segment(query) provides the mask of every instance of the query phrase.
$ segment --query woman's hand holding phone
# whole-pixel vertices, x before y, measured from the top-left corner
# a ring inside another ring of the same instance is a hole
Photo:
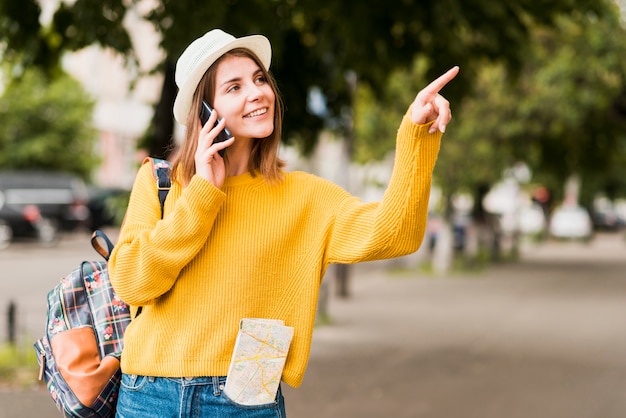
[[[210,182],[220,189],[223,185],[226,177],[225,162],[219,151],[231,145],[235,141],[232,136],[228,139],[222,142],[214,142],[219,134],[225,130],[225,120],[218,121],[216,112],[211,112],[207,121],[201,128],[199,133],[198,142],[194,158],[196,169],[196,173]]]
[[[208,103],[206,100],[202,100],[200,112],[200,120],[203,127],[206,124],[211,114],[215,113],[213,108]],[[218,134],[213,141],[213,143],[217,143],[226,141],[233,137],[232,133],[230,131],[227,127],[223,126],[222,130]],[[227,149],[223,148],[218,151],[223,158]],[[216,128],[220,120],[218,118],[214,125]]]

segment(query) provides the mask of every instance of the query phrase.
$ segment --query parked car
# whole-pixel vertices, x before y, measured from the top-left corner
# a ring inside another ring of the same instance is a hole
[[[563,205],[556,208],[551,215],[550,219],[549,228],[550,236],[558,239],[573,240],[588,240],[592,237],[593,231],[593,225],[591,217],[588,211],[583,207],[575,205]]]
[[[615,210],[607,209],[597,209],[592,212],[593,223],[595,228],[599,230],[608,231],[619,231],[623,229],[626,225],[625,221]]]
[[[87,205],[88,196],[86,186],[80,178],[71,174],[41,171],[23,171],[19,170],[9,171],[0,171],[0,235],[0,239],[19,237],[35,237],[45,242],[51,242],[55,241],[60,231],[68,231],[87,226],[89,221],[90,214]]]
[[[102,187],[92,186],[88,188],[89,195],[88,206],[90,213],[89,227],[92,231],[107,226],[119,224],[122,216],[121,212],[125,211],[127,205],[130,192],[126,189],[111,187]]]

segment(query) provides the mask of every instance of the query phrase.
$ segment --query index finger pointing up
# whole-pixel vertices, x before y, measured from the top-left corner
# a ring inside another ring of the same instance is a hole
[[[456,77],[459,72],[459,67],[455,66],[439,77],[426,86],[422,91],[429,93],[436,94],[449,82]]]

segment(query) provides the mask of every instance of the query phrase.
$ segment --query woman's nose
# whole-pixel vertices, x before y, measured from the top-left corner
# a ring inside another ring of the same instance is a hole
[[[249,86],[247,93],[248,100],[250,101],[254,101],[259,99],[262,95],[262,91],[260,87],[253,84],[253,85]]]

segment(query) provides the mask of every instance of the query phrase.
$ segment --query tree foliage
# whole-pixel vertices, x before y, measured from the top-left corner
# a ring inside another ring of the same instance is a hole
[[[605,183],[601,188],[606,190],[610,183],[625,177],[626,111],[626,33],[619,20],[619,14],[600,20],[577,14],[568,19],[560,19],[557,23],[558,32],[537,31],[531,54],[537,58],[526,65],[524,77],[514,93],[525,94],[529,102],[524,112],[518,115],[528,122],[526,142],[521,140],[513,142],[512,155],[518,159],[532,152],[537,174],[548,182],[561,181],[573,174],[580,175],[584,185]],[[593,191],[583,187],[584,197],[588,202],[592,197]],[[622,193],[626,192],[626,182],[621,181]]]
[[[354,161],[364,164],[370,161],[381,160],[390,152],[395,150],[395,136],[400,120],[407,110],[409,105],[415,98],[416,93],[427,84],[426,72],[429,66],[427,57],[417,57],[408,70],[398,70],[390,74],[385,87],[379,95],[375,93],[369,83],[363,82],[359,83],[357,87],[354,105],[354,134],[355,138],[354,151]],[[446,94],[447,90],[443,89],[442,94]]]
[[[520,55],[525,59],[514,69],[502,62],[482,60],[473,81],[472,90],[457,102],[452,101],[453,119],[447,130],[435,173],[437,180],[450,193],[459,190],[474,190],[494,183],[500,179],[504,170],[522,162],[529,165],[534,175],[533,181],[545,184],[559,196],[568,177],[574,173],[583,179],[583,200],[589,202],[595,192],[604,191],[609,195],[626,194],[626,63],[626,34],[614,4],[607,2],[604,17],[578,11],[556,17],[553,26],[535,24],[529,28],[528,42],[520,47]],[[426,83],[424,58],[417,61],[410,71],[400,71],[390,76],[381,100],[375,100],[367,85],[360,87],[357,99],[355,124],[357,132],[356,156],[361,161],[382,157],[393,148],[392,133],[405,109],[402,105],[412,98],[403,91],[415,89],[415,82]]]
[[[77,50],[95,44],[112,48],[125,56],[132,62],[135,56],[127,29],[123,26],[124,18],[129,9],[126,2],[119,0],[77,0],[71,4],[62,1],[58,1],[58,7],[54,13],[49,24],[42,25],[41,7],[37,0],[0,0],[0,52],[4,62],[12,65],[11,77],[20,77],[27,67],[35,66],[49,75],[59,71],[59,63],[64,52]]]
[[[161,102],[157,106],[157,117],[147,139],[154,153],[166,147],[172,133],[171,105],[176,89],[171,75],[174,63],[185,45],[211,28],[219,27],[237,36],[253,33],[263,33],[271,39],[274,49],[273,70],[287,104],[285,140],[298,143],[305,152],[313,148],[320,130],[328,126],[341,130],[349,127],[345,114],[350,111],[353,101],[353,90],[346,78],[349,73],[356,74],[360,82],[367,84],[376,99],[383,94],[388,75],[398,68],[409,68],[417,53],[429,58],[425,74],[428,80],[457,63],[464,69],[448,90],[448,96],[456,102],[468,92],[483,61],[503,61],[510,69],[518,68],[523,61],[522,47],[528,40],[529,27],[536,24],[552,24],[556,16],[576,10],[601,16],[605,7],[604,1],[588,0],[564,0],[542,1],[520,0],[495,3],[488,0],[433,0],[425,1],[399,0],[390,5],[389,0],[371,0],[366,4],[359,0],[233,0],[202,5],[192,0],[159,0],[149,12],[142,12],[144,3],[118,0],[78,0],[72,3],[61,2],[48,28],[39,27],[39,10],[35,0],[0,0],[0,40],[4,45],[4,55],[27,62],[49,67],[63,50],[74,50],[92,43],[98,43],[132,57],[132,50],[123,21],[130,9],[145,16],[162,36],[162,46],[167,56],[159,68],[166,73]],[[309,108],[309,93],[313,87],[321,91],[326,101],[326,113],[316,113]]]
[[[0,100],[0,167],[11,169],[26,169],[36,167],[44,170],[73,172],[88,180],[91,173],[97,162],[93,150],[96,134],[92,127],[93,101],[87,95],[78,82],[66,75],[59,75],[52,81],[46,78],[42,72],[37,70],[28,70],[23,73],[22,78],[11,81]]]
[[[485,66],[476,79],[476,88],[457,111],[457,120],[450,126],[448,141],[453,142],[442,151],[442,175],[448,175],[448,185],[462,185],[468,181],[478,184],[484,181],[494,182],[504,169],[520,161],[530,165],[536,181],[546,184],[559,195],[566,179],[571,175],[580,175],[584,185],[593,185],[594,189],[584,189],[584,200],[589,201],[594,191],[611,189],[613,194],[626,185],[620,178],[625,178],[624,165],[626,141],[626,63],[623,59],[626,52],[625,31],[619,21],[619,14],[615,11],[600,19],[579,12],[558,18],[554,28],[538,26],[533,29],[528,46],[523,49],[526,59],[515,76],[501,66]]]

